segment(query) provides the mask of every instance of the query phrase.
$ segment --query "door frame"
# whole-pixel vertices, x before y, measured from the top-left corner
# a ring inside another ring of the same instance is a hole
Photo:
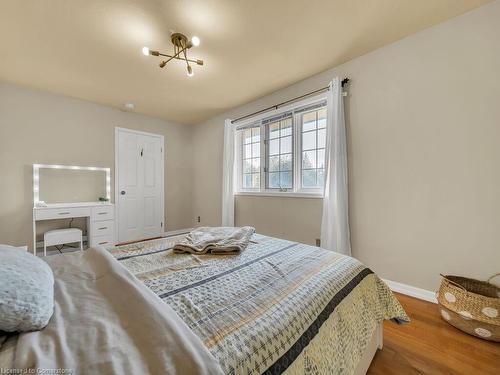
[[[164,169],[165,165],[165,154],[166,156],[165,144],[163,135],[147,132],[127,128],[119,127],[115,127],[115,139],[114,143],[115,153],[115,162],[114,171],[115,169],[114,188],[115,214],[116,236],[116,242],[120,242],[119,235],[120,206],[119,193],[119,142],[119,136],[120,132],[125,132],[153,137],[160,139],[161,145],[161,151],[163,155],[160,168],[161,176],[161,216],[163,220],[163,232],[161,233],[162,237],[166,231],[166,226],[165,193],[164,189],[165,179]]]

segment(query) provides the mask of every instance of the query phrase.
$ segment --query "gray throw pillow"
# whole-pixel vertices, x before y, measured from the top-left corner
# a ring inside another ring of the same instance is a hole
[[[0,331],[13,332],[18,331],[22,332],[42,329],[47,325],[53,313],[54,305],[54,278],[51,268],[41,259],[22,249],[0,245]]]

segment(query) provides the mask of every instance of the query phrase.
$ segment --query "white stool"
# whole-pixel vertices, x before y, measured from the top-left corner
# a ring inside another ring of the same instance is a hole
[[[65,229],[61,229],[51,230],[44,233],[44,256],[46,256],[46,250],[47,246],[61,245],[69,243],[80,242],[80,250],[83,250],[82,235],[82,230],[78,228],[67,228]]]

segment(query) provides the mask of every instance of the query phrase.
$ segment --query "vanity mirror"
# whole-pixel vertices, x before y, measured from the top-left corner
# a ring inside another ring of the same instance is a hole
[[[110,168],[78,166],[35,164],[33,166],[33,194],[35,206],[40,206],[52,204],[92,202],[98,202],[101,197],[110,200],[111,184]]]

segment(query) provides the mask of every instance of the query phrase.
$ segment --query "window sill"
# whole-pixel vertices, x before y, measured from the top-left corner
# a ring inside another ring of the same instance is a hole
[[[267,197],[300,198],[306,198],[319,199],[323,199],[323,193],[315,193],[293,192],[257,192],[245,191],[243,192],[236,192],[234,196],[256,196]]]

